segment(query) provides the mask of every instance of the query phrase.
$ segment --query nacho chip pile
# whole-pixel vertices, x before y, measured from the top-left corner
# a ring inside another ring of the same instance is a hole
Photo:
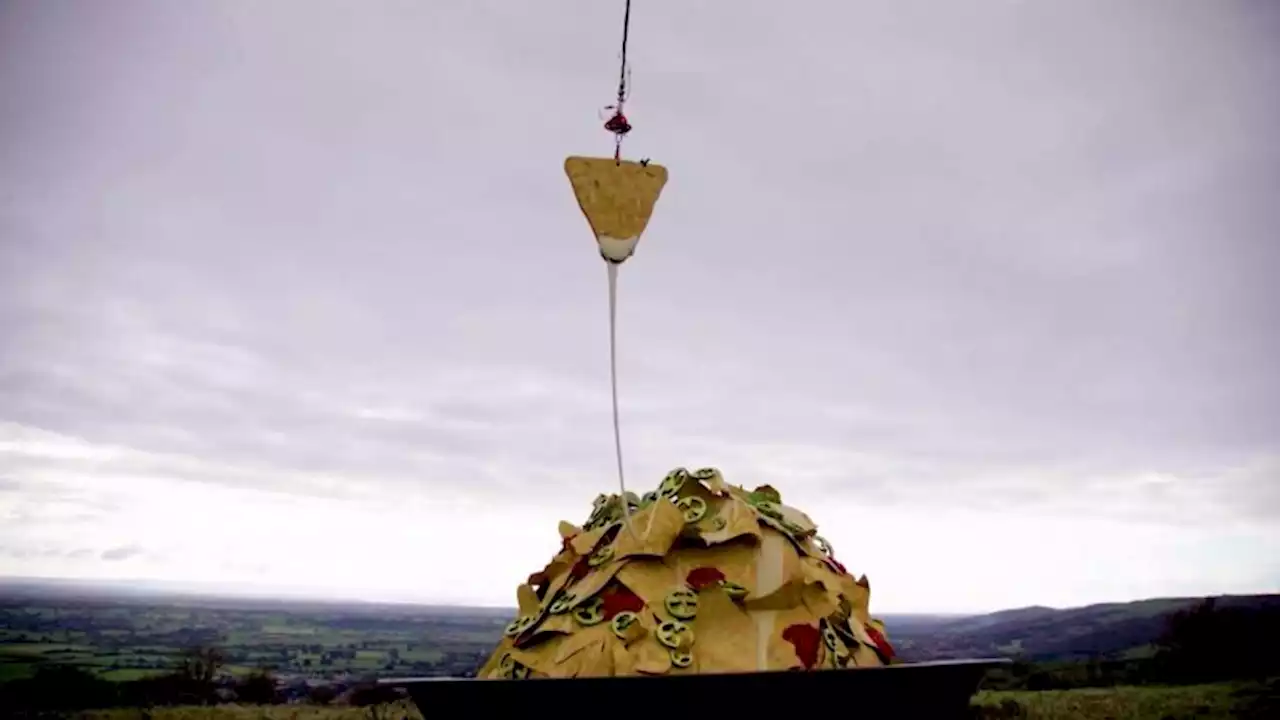
[[[751,491],[726,484],[718,471],[709,467],[691,473],[680,467],[667,475],[658,489],[639,498],[632,494],[597,497],[591,516],[582,528],[561,522],[562,549],[547,566],[518,588],[518,615],[506,628],[504,638],[477,674],[481,678],[576,677],[647,674],[739,672],[883,665],[894,658],[882,625],[868,615],[869,585],[864,576],[855,580],[835,558],[808,515],[783,504],[779,492],[766,485]],[[629,527],[624,521],[624,501],[630,505]]]

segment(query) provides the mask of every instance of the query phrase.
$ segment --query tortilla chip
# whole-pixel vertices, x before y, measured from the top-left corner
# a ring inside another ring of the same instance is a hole
[[[630,257],[647,225],[655,205],[668,177],[667,169],[657,164],[620,161],[608,158],[568,157],[564,165],[578,203],[596,238],[603,256],[610,261],[619,263]]]

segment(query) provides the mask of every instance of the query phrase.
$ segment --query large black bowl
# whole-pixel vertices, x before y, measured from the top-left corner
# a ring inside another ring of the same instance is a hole
[[[382,683],[404,688],[427,720],[440,716],[484,715],[518,711],[522,718],[542,714],[590,717],[644,716],[659,720],[669,720],[689,712],[712,711],[725,720],[735,719],[718,713],[731,713],[739,718],[802,715],[817,719],[832,713],[845,717],[880,718],[969,718],[969,701],[987,670],[1010,662],[1003,659],[973,659],[806,672],[775,672],[564,679],[489,680],[448,678],[388,679]]]

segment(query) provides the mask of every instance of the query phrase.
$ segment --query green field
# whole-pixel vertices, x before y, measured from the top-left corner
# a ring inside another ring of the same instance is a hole
[[[152,720],[371,720],[373,716],[369,709],[344,706],[311,706],[305,705],[277,706],[229,705],[210,706],[160,707],[150,711],[148,717]],[[411,702],[407,702],[377,708],[377,717],[398,720],[422,720],[422,716]],[[82,720],[139,720],[138,709],[114,709],[84,712],[73,715]]]
[[[1277,717],[1276,703],[1275,687],[1269,690],[1262,684],[1225,683],[1182,687],[1127,687],[1034,692],[981,692],[974,698],[975,717],[993,720],[1015,719],[1042,720],[1207,720],[1227,719],[1260,720]],[[148,716],[153,720],[354,720],[374,717],[369,709],[340,706],[263,706],[219,705],[220,706],[155,708]],[[378,708],[378,718],[421,720],[422,716],[410,702]],[[76,716],[85,720],[138,720],[137,709],[87,711]]]
[[[178,600],[14,600],[0,601],[0,683],[31,676],[43,665],[74,666],[108,680],[128,681],[173,671],[186,650],[196,647],[217,647],[224,657],[223,673],[242,676],[264,668],[280,677],[321,679],[380,676],[461,675],[473,670],[497,641],[508,618],[505,612],[335,604],[225,603]]]
[[[1280,717],[1276,684],[1221,683],[1175,687],[1128,687],[1075,689],[1071,690],[978,692],[972,704],[980,710],[977,717],[995,720],[1006,718],[1040,718],[1046,720],[1084,720],[1101,719],[1162,720],[1248,718],[1269,718]]]
[[[375,720],[419,716],[400,707],[388,714],[325,704],[341,695],[343,703],[379,702],[377,695],[354,701],[355,691],[377,677],[470,675],[496,644],[513,611],[438,607],[164,597],[87,597],[84,593],[0,595],[0,691],[27,688],[29,703],[60,700],[69,682],[82,682],[93,699],[80,706],[129,708],[83,712],[80,717],[135,719],[142,705],[174,705],[149,711],[148,718],[274,718],[300,720],[363,716]],[[1271,677],[1279,671],[1271,643],[1279,628],[1280,600],[1272,595],[1199,602],[1168,617],[1159,615],[1186,602],[1165,600],[1064,610],[1033,608],[965,618],[898,618],[893,631],[915,660],[1022,651],[1033,656],[988,673],[973,703],[976,718],[1169,719],[1189,718],[1280,718],[1280,682],[1199,684],[1234,678]],[[187,708],[195,695],[172,684],[173,678],[199,678],[210,702],[233,703]],[[254,694],[255,682],[267,680],[266,695]],[[291,702],[287,705],[239,705],[234,702]],[[930,646],[938,656],[921,655]]]

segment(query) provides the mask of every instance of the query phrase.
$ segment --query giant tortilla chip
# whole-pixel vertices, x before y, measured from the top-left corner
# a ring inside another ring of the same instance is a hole
[[[668,176],[665,168],[655,164],[616,160],[608,158],[574,157],[566,158],[565,169],[580,207],[595,235],[602,255],[612,263],[621,263],[631,256],[647,224]]]
[[[681,467],[668,474],[658,489],[641,498],[601,495],[582,529],[561,522],[562,551],[518,593],[520,615],[507,626],[505,637],[478,673],[481,678],[573,677],[814,669],[881,665],[892,661],[893,653],[880,623],[868,616],[869,582],[851,577],[835,559],[807,515],[783,504],[777,491],[766,485],[751,491],[727,484],[716,470],[708,468],[691,473]],[[624,501],[631,506],[630,528],[624,528]]]

